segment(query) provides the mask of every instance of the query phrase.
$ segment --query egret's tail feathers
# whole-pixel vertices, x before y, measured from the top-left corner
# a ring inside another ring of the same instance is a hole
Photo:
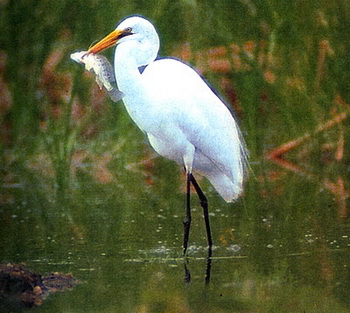
[[[207,177],[216,190],[226,202],[233,202],[239,197],[243,190],[243,179],[237,182],[238,183],[233,183],[227,176],[221,173],[217,173],[216,175],[207,175]]]

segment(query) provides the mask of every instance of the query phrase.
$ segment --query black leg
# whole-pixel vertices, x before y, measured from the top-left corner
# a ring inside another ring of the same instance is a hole
[[[205,283],[208,284],[210,283],[211,273],[211,264],[212,250],[210,246],[208,250],[207,265],[206,270]]]
[[[187,266],[187,259],[184,263],[185,274],[184,281],[186,283],[190,283],[191,281],[191,275],[189,270]]]
[[[187,173],[187,201],[186,216],[184,222],[183,221],[184,227],[184,244],[183,242],[184,249],[184,253],[185,255],[187,250],[188,244],[189,234],[190,230],[191,218],[190,197],[190,190],[191,176],[193,176],[189,173]]]
[[[211,257],[212,244],[212,240],[210,226],[208,210],[208,202],[206,197],[197,182],[192,174],[187,174],[189,175],[189,179],[194,187],[197,193],[200,200],[200,203],[203,209],[203,213],[205,222],[207,235],[209,251]]]

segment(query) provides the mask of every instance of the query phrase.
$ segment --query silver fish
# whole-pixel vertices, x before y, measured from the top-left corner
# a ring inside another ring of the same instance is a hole
[[[103,86],[107,90],[108,94],[112,101],[116,102],[120,100],[126,95],[122,92],[116,88],[116,81],[112,65],[107,58],[101,55],[87,53],[87,51],[80,51],[71,54],[70,58],[76,62],[85,65],[85,69],[92,72],[96,75],[96,82],[99,86],[101,90]]]

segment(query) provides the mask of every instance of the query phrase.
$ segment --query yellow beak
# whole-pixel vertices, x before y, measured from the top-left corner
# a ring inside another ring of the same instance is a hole
[[[115,45],[118,41],[120,39],[125,36],[128,32],[121,30],[115,30],[105,37],[92,47],[88,50],[88,53],[96,54],[106,49]]]

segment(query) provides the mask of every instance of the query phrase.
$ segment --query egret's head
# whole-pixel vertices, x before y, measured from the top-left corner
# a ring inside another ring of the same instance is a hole
[[[139,60],[140,65],[145,65],[152,61],[156,58],[159,48],[159,37],[153,25],[147,20],[139,16],[133,16],[127,18],[120,23],[114,31],[113,31],[88,50],[88,53],[96,54],[104,50],[117,44],[120,45],[129,42],[130,51],[131,55],[135,54],[144,57]]]

